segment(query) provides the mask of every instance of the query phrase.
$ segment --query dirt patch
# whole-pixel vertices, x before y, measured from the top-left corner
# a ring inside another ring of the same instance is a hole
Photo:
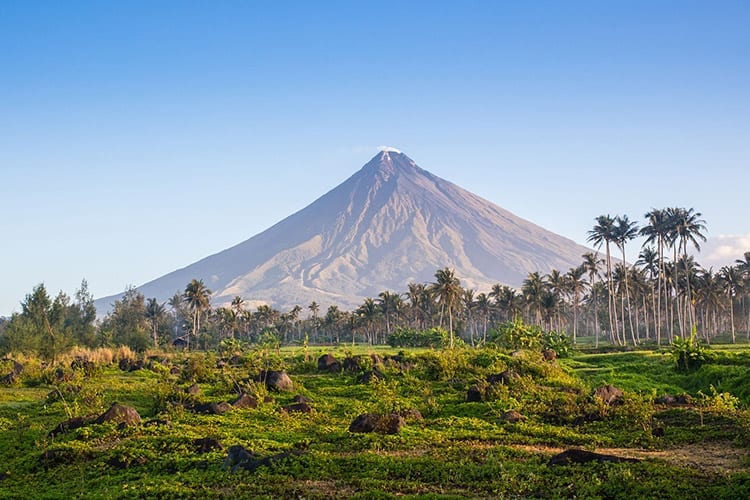
[[[711,442],[685,445],[662,450],[647,450],[627,448],[597,448],[596,452],[629,458],[648,459],[660,459],[672,465],[695,468],[703,473],[714,475],[740,472],[749,470],[748,463],[750,453],[747,449],[739,448],[730,442]],[[533,453],[538,453],[550,456],[562,452],[565,448],[524,445],[510,445],[510,447]]]

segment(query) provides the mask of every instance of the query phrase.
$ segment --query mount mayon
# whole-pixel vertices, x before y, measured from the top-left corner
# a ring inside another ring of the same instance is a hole
[[[487,292],[496,282],[518,287],[530,272],[565,271],[580,264],[587,248],[514,215],[498,206],[422,169],[403,153],[388,149],[379,153],[350,178],[306,207],[244,242],[149,282],[137,288],[146,298],[153,297],[162,302],[183,291],[191,279],[201,279],[212,292],[212,306],[227,305],[236,296],[242,297],[251,308],[264,303],[285,311],[299,304],[304,308],[314,300],[323,308],[333,304],[350,310],[360,305],[365,297],[374,297],[386,290],[404,292],[410,282],[433,282],[436,270],[447,267],[452,268],[464,287]],[[98,299],[95,304],[100,312],[108,311],[122,294]]]

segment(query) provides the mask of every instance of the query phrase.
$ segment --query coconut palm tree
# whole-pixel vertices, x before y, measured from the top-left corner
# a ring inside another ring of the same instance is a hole
[[[397,312],[397,308],[399,307],[400,297],[396,292],[384,291],[379,294],[378,304],[385,318],[386,332],[386,336],[390,335],[391,331],[391,319]]]
[[[536,325],[542,326],[543,312],[546,296],[549,291],[545,281],[538,272],[531,272],[524,281],[521,289],[523,297],[530,314],[534,313]]]
[[[583,278],[587,270],[583,264],[575,268],[570,268],[564,277],[567,281],[567,285],[566,289],[570,292],[573,300],[572,306],[573,312],[573,334],[572,338],[573,344],[577,343],[578,312],[579,310],[581,297],[585,293],[586,287],[586,282]]]
[[[482,320],[482,343],[486,344],[487,337],[486,339],[488,321],[492,313],[492,303],[488,295],[484,293],[479,293],[476,298],[476,308]]]
[[[187,335],[187,348],[189,351],[190,343],[190,338],[191,334],[197,337],[200,329],[200,321],[202,313],[206,310],[210,309],[210,294],[212,293],[205,285],[202,280],[193,279],[186,287],[183,296],[183,302],[186,303],[193,314],[193,327],[192,332]]]
[[[682,250],[682,255],[683,259],[687,259],[688,246],[689,242],[697,251],[700,251],[700,242],[705,242],[707,239],[704,233],[706,229],[706,224],[705,220],[701,219],[702,214],[696,211],[692,208],[687,209],[681,208],[676,213],[676,234],[679,241],[679,246]],[[685,274],[687,293],[685,307],[685,317],[690,323],[690,329],[695,321],[691,298],[692,298],[690,275]]]
[[[588,252],[582,255],[584,260],[582,265],[588,275],[588,285],[591,291],[592,298],[591,296],[592,313],[594,320],[595,345],[598,347],[599,339],[599,326],[597,308],[598,303],[597,284],[597,278],[599,275],[599,267],[603,261],[599,259],[598,254]]]
[[[746,331],[747,339],[750,340],[750,264],[750,250],[744,253],[744,254],[742,259],[735,259],[735,265],[740,273],[743,281],[743,288],[744,292],[743,299],[743,303],[746,309]]]
[[[459,280],[455,275],[455,271],[446,267],[437,271],[435,275],[436,281],[430,285],[429,289],[431,294],[439,306],[440,316],[440,326],[443,327],[443,317],[447,314],[449,323],[450,347],[453,348],[454,344],[453,317],[453,312],[460,300],[463,291]]]
[[[623,337],[624,335],[624,322],[625,318],[624,309],[627,303],[628,315],[628,320],[631,332],[631,337],[635,345],[635,333],[633,324],[630,300],[630,293],[628,279],[628,268],[625,255],[625,244],[638,236],[639,227],[635,221],[630,221],[627,215],[615,217],[615,225],[613,235],[613,240],[621,251],[622,259],[622,265],[624,269],[624,300],[621,298],[621,303],[623,326]]]
[[[736,296],[737,291],[741,285],[741,276],[737,267],[731,266],[725,266],[720,269],[719,275],[719,279],[727,296],[730,310],[730,323],[731,327],[732,343],[736,343],[736,337],[734,317],[734,299]]]
[[[595,219],[596,223],[592,229],[588,231],[588,236],[587,241],[593,243],[598,251],[603,245],[605,246],[606,268],[606,274],[608,297],[608,311],[610,327],[610,338],[614,342],[616,338],[619,344],[619,333],[617,330],[617,323],[616,310],[614,306],[614,296],[612,278],[611,249],[610,245],[615,239],[615,220],[609,215],[600,215]]]
[[[652,209],[644,215],[648,223],[640,229],[640,235],[645,237],[644,246],[654,244],[655,242],[658,255],[658,268],[656,292],[655,323],[657,345],[661,345],[662,317],[661,317],[663,296],[665,305],[668,304],[667,288],[664,281],[665,273],[665,263],[664,252],[665,246],[668,240],[669,232],[668,214],[666,209]]]
[[[151,326],[153,342],[154,342],[154,348],[158,348],[158,339],[157,334],[158,324],[165,311],[164,304],[159,304],[156,298],[149,298],[146,303],[145,314]]]

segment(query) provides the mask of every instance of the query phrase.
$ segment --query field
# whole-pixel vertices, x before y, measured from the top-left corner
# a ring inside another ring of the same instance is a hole
[[[138,356],[126,350],[78,351],[44,369],[38,360],[17,358],[24,371],[0,387],[0,496],[6,498],[167,498],[220,497],[319,498],[408,496],[449,498],[536,497],[626,498],[651,497],[750,498],[750,415],[746,405],[750,401],[749,354],[744,349],[713,348],[708,361],[692,372],[678,372],[668,351],[573,352],[568,358],[546,359],[537,351],[392,349],[359,347],[260,349],[231,353],[153,352]],[[136,409],[141,422],[93,421],[115,403]],[[568,449],[598,452],[598,460],[558,464],[551,458]],[[266,369],[287,372],[294,387],[277,390],[269,386],[272,378]],[[367,413],[375,432],[350,432],[350,423]],[[319,357],[331,353],[340,366],[320,371]],[[595,390],[611,384],[623,391],[619,394]],[[0,376],[14,369],[12,362],[0,363]],[[246,406],[236,402],[242,392]]]

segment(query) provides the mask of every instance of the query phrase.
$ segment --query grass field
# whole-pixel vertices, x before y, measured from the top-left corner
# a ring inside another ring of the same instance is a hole
[[[117,357],[72,370],[68,359],[59,367],[42,368],[38,361],[25,359],[25,372],[14,384],[0,387],[0,496],[7,498],[174,498],[219,497],[317,498],[414,496],[460,498],[527,497],[634,498],[641,497],[750,498],[749,379],[750,354],[744,349],[713,348],[711,360],[692,373],[678,373],[667,351],[573,353],[572,357],[545,362],[539,352],[506,353],[498,350],[404,350],[359,346],[352,347],[247,351],[227,364],[211,353],[150,353],[142,369],[121,370]],[[130,426],[96,422],[51,437],[50,431],[67,418],[103,413],[114,401],[135,408],[144,421]],[[404,415],[404,426],[395,434],[349,432],[349,424],[360,414],[388,415],[393,412]],[[549,458],[568,448],[579,448],[640,461],[550,465]],[[276,457],[251,470],[231,471],[226,459],[232,445],[239,445],[261,458]],[[197,404],[232,402],[241,390],[261,401],[256,408],[230,408],[222,414],[199,413]],[[327,352],[340,360],[362,354],[359,369],[337,373],[319,373],[316,359]],[[294,383],[293,391],[276,392],[255,379],[263,368],[286,370]],[[612,405],[592,395],[596,387],[612,383],[624,391],[623,397]],[[280,410],[298,395],[310,400],[310,414]],[[508,371],[515,375],[500,383],[488,383],[487,376]],[[212,438],[223,447],[201,450],[197,439]],[[380,376],[365,384],[359,378],[373,367]],[[466,401],[472,386],[482,394],[482,402]],[[684,395],[680,402],[659,404],[658,397]],[[519,412],[521,421],[508,421],[510,410]],[[185,390],[196,382],[200,392],[192,395]]]

